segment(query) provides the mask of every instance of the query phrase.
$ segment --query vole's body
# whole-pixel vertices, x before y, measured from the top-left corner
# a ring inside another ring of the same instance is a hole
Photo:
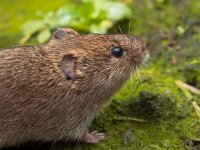
[[[74,31],[69,29],[61,29],[54,34],[54,39],[48,44],[41,46],[22,47],[4,50],[0,52],[0,147],[7,146],[31,140],[41,141],[76,140],[84,140],[84,138],[88,138],[87,127],[105,103],[122,85],[129,77],[133,68],[141,59],[144,46],[141,41],[135,38],[124,35],[98,35],[94,34],[84,35],[80,35]],[[121,46],[126,50],[124,58],[116,58],[111,56],[110,49],[113,45]],[[98,136],[104,136],[100,134]],[[93,142],[98,142],[98,140]]]

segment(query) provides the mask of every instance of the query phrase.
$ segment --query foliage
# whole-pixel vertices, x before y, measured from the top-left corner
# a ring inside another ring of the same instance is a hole
[[[36,34],[37,41],[40,43],[43,43],[47,41],[51,36],[51,31],[56,29],[58,27],[71,27],[80,31],[88,31],[94,33],[106,33],[108,29],[112,27],[115,22],[121,20],[125,18],[130,18],[131,16],[131,10],[125,3],[118,1],[99,0],[95,1],[91,0],[84,0],[80,3],[82,4],[72,3],[68,4],[59,8],[56,12],[52,11],[51,11],[47,13],[38,12],[37,15],[41,19],[27,21],[22,27],[22,29],[24,36],[21,41],[22,44],[29,40],[32,36]]]

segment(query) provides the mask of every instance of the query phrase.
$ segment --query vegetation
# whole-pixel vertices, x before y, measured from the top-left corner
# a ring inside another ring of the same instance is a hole
[[[70,3],[65,5],[61,7],[55,12],[51,11],[45,14],[46,13],[38,12],[37,15],[42,19],[27,21],[22,27],[22,29],[24,36],[21,41],[22,45],[25,42],[35,34],[37,34],[36,38],[39,43],[43,43],[50,39],[51,35],[51,31],[56,29],[58,27],[72,27],[77,30],[85,31],[95,33],[106,33],[109,28],[113,26],[114,22],[114,21],[118,21],[131,16],[131,10],[128,6],[123,3],[119,1],[100,0],[96,1],[90,0],[83,0],[79,5],[76,3]]]
[[[200,45],[200,28],[198,19],[200,16],[200,0],[189,1],[185,0],[178,1],[168,0],[143,0],[103,1],[116,8],[123,14],[118,18],[114,15],[109,13],[102,5],[96,5],[102,8],[96,8],[94,1],[83,1],[82,5],[68,1],[61,1],[55,2],[52,0],[46,1],[34,0],[30,5],[26,0],[18,1],[12,1],[14,7],[10,7],[12,2],[4,0],[0,6],[0,13],[4,15],[0,19],[0,47],[16,46],[19,41],[23,43],[29,41],[25,44],[33,44],[45,42],[51,34],[50,32],[58,26],[66,25],[75,28],[81,32],[116,33],[119,24],[123,33],[128,33],[130,24],[130,33],[144,38],[150,51],[150,57],[146,63],[140,67],[140,80],[137,74],[128,82],[122,90],[113,97],[113,102],[107,107],[103,111],[99,117],[92,123],[91,130],[96,129],[106,132],[107,136],[106,140],[96,145],[90,145],[80,144],[69,147],[74,150],[81,149],[125,149],[160,150],[167,149],[172,150],[181,149],[196,150],[200,148],[200,111],[199,107],[200,101],[200,53],[199,49]],[[43,25],[39,28],[27,27],[37,19]],[[39,20],[35,13],[38,9],[38,5],[46,7],[42,7]],[[64,146],[57,144],[50,149],[68,149]],[[73,16],[70,21],[64,16],[68,13]],[[96,16],[91,17],[94,12],[97,12]],[[61,10],[62,16],[58,15]],[[29,21],[28,24],[23,22]],[[49,19],[49,23],[45,21]],[[48,29],[48,37],[46,31]],[[79,8],[78,12],[75,11]]]

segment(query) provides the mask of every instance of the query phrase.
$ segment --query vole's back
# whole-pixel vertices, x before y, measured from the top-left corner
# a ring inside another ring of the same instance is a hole
[[[52,94],[56,95],[54,89],[50,88],[56,81],[55,74],[48,64],[48,63],[37,48],[31,47],[22,47],[9,50],[5,50],[0,53],[0,104],[0,146],[1,146],[7,143],[15,142],[24,141],[27,137],[27,139],[31,140],[30,137],[35,138],[33,134],[34,132],[39,135],[41,130],[45,131],[47,126],[48,122],[45,122],[45,118],[48,118],[49,113],[47,110],[51,104]],[[41,122],[42,126],[37,128],[34,126],[37,122]],[[49,98],[49,101],[46,100]]]
[[[44,78],[45,73],[48,74],[48,72],[46,72],[48,63],[45,64],[45,61],[37,49],[33,50],[33,48],[31,47],[21,47],[23,48],[18,48],[9,50],[5,50],[0,53],[0,89],[1,87],[0,95],[0,99],[1,107],[5,107],[4,109],[0,109],[0,111],[12,111],[10,110],[5,108],[12,108],[8,106],[7,105],[13,106],[11,107],[13,108],[18,106],[17,105],[17,104],[22,103],[28,103],[28,102],[27,98],[25,101],[25,97],[30,99],[31,100],[34,94],[33,92],[37,93],[38,87],[37,89],[36,85],[41,84],[46,84]],[[3,114],[1,113],[0,113],[1,116]]]

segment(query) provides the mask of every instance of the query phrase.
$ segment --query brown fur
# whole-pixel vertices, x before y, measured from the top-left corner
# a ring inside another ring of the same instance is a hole
[[[143,42],[137,38],[131,36],[119,34],[115,35],[102,35],[94,34],[80,35],[76,32],[70,29],[58,29],[60,30],[49,43],[40,46],[20,47],[11,49],[7,49],[0,52],[0,147],[7,146],[31,140],[51,141],[64,140],[80,140],[84,135],[88,127],[103,105],[123,84],[129,77],[134,67],[140,63],[144,46]],[[125,55],[120,58],[112,57],[110,50],[113,45],[122,47],[125,51]],[[65,71],[73,78],[67,78],[62,66],[62,61],[65,61],[64,56],[72,58],[66,65],[66,68],[73,68]],[[66,31],[66,35],[62,34]]]

